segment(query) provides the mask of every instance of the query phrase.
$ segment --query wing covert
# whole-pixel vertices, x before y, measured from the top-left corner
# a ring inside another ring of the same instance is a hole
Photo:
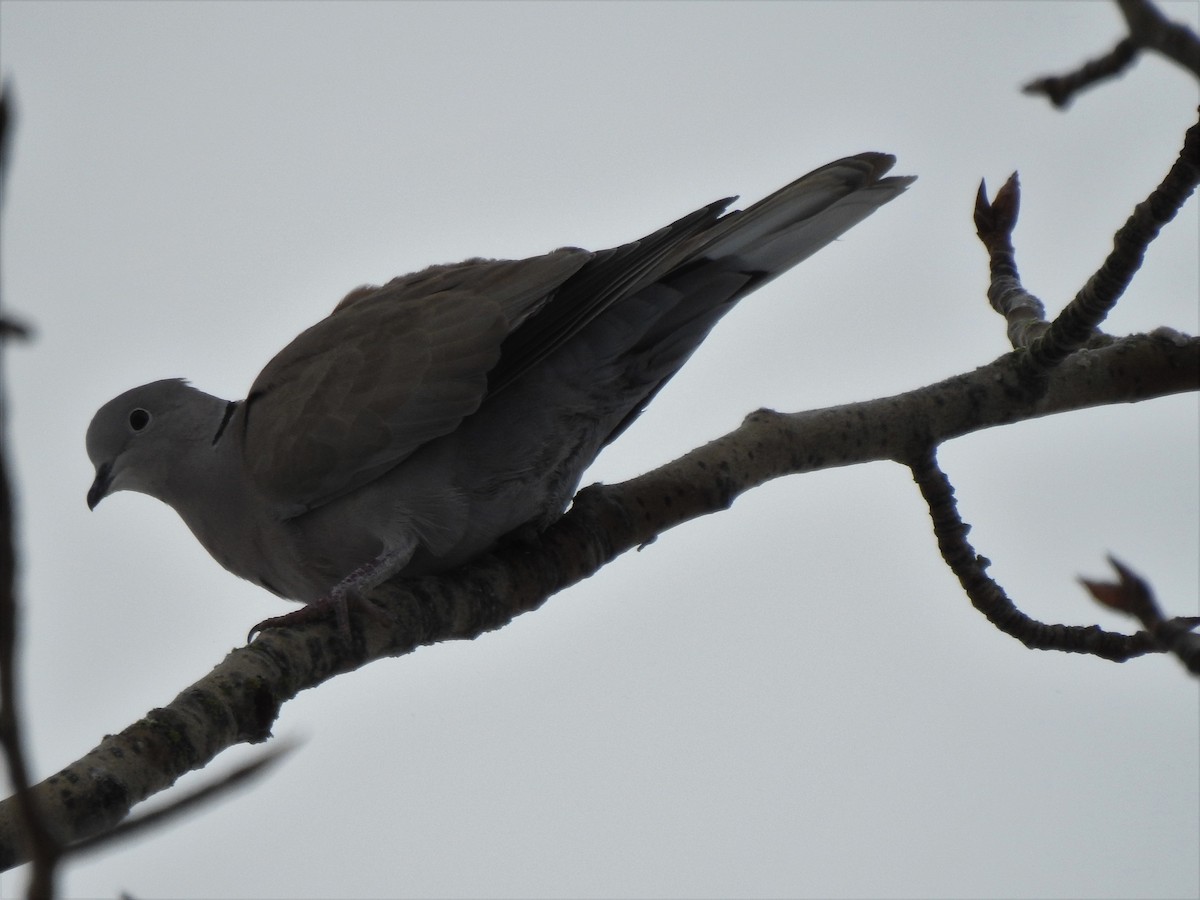
[[[360,288],[348,295],[332,314],[300,334],[267,364],[256,380],[238,413],[247,469],[256,486],[288,516],[296,515],[375,479],[428,442],[449,433],[480,406],[487,392],[489,371],[497,364],[505,337],[546,303],[557,287],[592,256],[584,250],[567,249],[525,260],[474,261],[432,268],[394,280],[377,289]]]

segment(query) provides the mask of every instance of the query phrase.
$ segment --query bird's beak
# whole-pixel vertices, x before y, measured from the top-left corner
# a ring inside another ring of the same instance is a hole
[[[89,510],[93,510],[96,506],[107,494],[111,485],[111,474],[112,468],[111,464],[106,462],[97,467],[96,476],[87,494],[87,503]]]

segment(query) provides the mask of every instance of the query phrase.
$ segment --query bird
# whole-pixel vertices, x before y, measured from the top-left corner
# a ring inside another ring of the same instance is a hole
[[[572,246],[520,260],[471,258],[350,290],[329,315],[301,333],[266,364],[243,400],[228,401],[203,392],[181,378],[160,379],[126,391],[99,408],[86,431],[86,450],[96,473],[86,497],[90,510],[118,490],[141,492],[172,506],[210,555],[227,570],[281,597],[317,607],[333,605],[345,627],[346,603],[391,577],[441,573],[465,563],[517,530],[542,530],[563,513],[592,460],[628,427],[735,303],[832,241],[904,191],[915,178],[886,175],[896,161],[890,154],[866,152],[825,164],[743,210],[728,210],[736,196],[709,204],[638,240],[594,253]],[[295,615],[271,618],[251,631],[295,621]]]

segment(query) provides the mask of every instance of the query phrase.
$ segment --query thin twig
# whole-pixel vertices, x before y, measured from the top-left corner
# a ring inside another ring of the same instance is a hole
[[[67,853],[72,856],[93,852],[138,836],[152,829],[158,829],[198,807],[215,800],[262,774],[295,748],[295,744],[280,742],[263,752],[258,759],[241,766],[218,780],[180,797],[168,805],[126,821],[113,830],[80,842],[67,848]]]
[[[1087,88],[1118,75],[1133,63],[1140,49],[1131,37],[1121,39],[1108,53],[1087,61],[1073,71],[1060,75],[1043,76],[1024,85],[1022,92],[1031,95],[1044,94],[1056,108],[1063,109],[1069,106],[1076,94]]]
[[[991,562],[976,552],[966,538],[970,528],[959,516],[952,485],[938,465],[935,453],[932,449],[910,464],[913,476],[928,506],[941,555],[956,576],[974,607],[1002,632],[1016,638],[1029,648],[1087,654],[1118,662],[1161,650],[1156,642],[1146,631],[1128,635],[1105,631],[1098,626],[1073,626],[1043,623],[1022,612],[986,572]]]
[[[1154,51],[1172,60],[1200,78],[1200,38],[1185,25],[1171,21],[1148,0],[1117,0],[1117,4],[1126,22],[1128,33],[1107,53],[1087,61],[1075,70],[1061,75],[1043,76],[1023,86],[1024,94],[1045,95],[1056,108],[1063,109],[1070,105],[1075,95],[1090,87],[1117,76],[1132,64],[1143,50]]]
[[[2,384],[0,384],[0,740],[24,826],[28,830],[30,850],[33,867],[28,893],[30,898],[49,898],[54,896],[56,869],[61,850],[42,820],[30,788],[29,769],[21,726],[18,644],[20,613],[16,582],[16,564],[17,558],[13,503],[7,462],[6,405]],[[0,91],[0,197],[9,165],[13,119],[11,96],[6,84]],[[0,353],[4,343],[0,339]]]
[[[1173,219],[1200,182],[1200,121],[1188,129],[1179,155],[1167,175],[1147,198],[1136,206],[1133,213],[1114,236],[1113,249],[1100,267],[1056,318],[1047,331],[1030,346],[1030,359],[1040,370],[1055,366],[1084,344],[1115,305],[1142,264],[1147,247],[1156,238],[1162,227]]]
[[[1045,308],[1042,302],[1023,287],[1016,264],[1015,253],[1011,238],[1018,217],[1020,197],[1018,176],[1015,172],[997,192],[993,201],[988,201],[985,184],[982,180],[977,194],[974,219],[978,236],[988,251],[990,278],[987,296],[993,308],[1006,318],[1008,338],[1014,349],[1026,348],[1050,326],[1044,318]]]
[[[1123,613],[1140,621],[1148,633],[1163,650],[1175,654],[1192,674],[1200,677],[1200,636],[1192,632],[1200,623],[1200,617],[1180,617],[1168,619],[1164,616],[1149,582],[1111,555],[1107,558],[1119,577],[1116,582],[1101,582],[1080,578],[1079,580],[1096,601],[1107,608]]]

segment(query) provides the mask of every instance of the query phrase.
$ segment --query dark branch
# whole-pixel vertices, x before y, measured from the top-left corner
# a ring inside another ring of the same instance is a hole
[[[1014,348],[1024,348],[1045,332],[1050,324],[1044,320],[1045,308],[1038,298],[1024,289],[1019,276],[1011,237],[1018,217],[1020,196],[1018,176],[1015,172],[997,193],[993,201],[988,201],[985,182],[981,182],[977,195],[974,217],[978,236],[988,250],[990,277],[987,295],[992,307],[1006,318],[1008,339]]]
[[[31,859],[34,865],[28,892],[30,897],[50,897],[54,895],[55,872],[60,850],[41,817],[30,786],[29,771],[21,725],[18,649],[18,636],[21,622],[16,580],[16,562],[17,558],[13,503],[7,459],[7,407],[2,384],[0,384],[0,739],[19,812],[21,825],[26,830]],[[13,119],[11,97],[7,85],[0,91],[0,193],[1,197],[10,161]],[[0,316],[0,323],[13,327]],[[0,338],[0,353],[4,347]]]
[[[1147,581],[1110,554],[1109,561],[1119,577],[1116,582],[1101,582],[1080,578],[1079,580],[1097,602],[1106,607],[1125,614],[1140,621],[1146,631],[1162,650],[1174,653],[1191,673],[1200,677],[1200,636],[1192,632],[1200,623],[1200,617],[1180,617],[1168,619],[1164,616],[1151,587]]]
[[[69,855],[74,856],[105,849],[166,825],[248,783],[271,767],[294,749],[294,744],[282,743],[262,753],[259,758],[238,768],[219,779],[178,798],[168,805],[125,822],[113,830],[73,845],[69,849]]]
[[[548,597],[592,574],[620,554],[651,541],[668,528],[726,507],[744,490],[785,475],[884,459],[906,462],[940,442],[981,429],[1097,405],[1133,401],[1200,388],[1200,340],[1167,333],[1128,337],[1100,349],[1083,351],[1048,373],[1038,393],[1024,391],[1018,351],[975,371],[893,397],[791,415],[759,410],[735,431],[651,473],[618,485],[592,487],[579,492],[570,511],[532,543],[516,541],[452,574],[385,584],[372,595],[395,617],[391,628],[358,614],[351,618],[353,642],[345,642],[333,621],[277,629],[229,655],[211,674],[182,692],[171,703],[102,743],[87,755],[34,789],[55,836],[67,845],[116,827],[134,804],[170,786],[181,774],[203,766],[228,745],[265,740],[282,704],[302,690],[383,657],[403,655],[422,645],[479,636],[541,606]],[[10,800],[0,803],[0,870],[28,857],[26,837]],[[1107,658],[1133,655],[1126,635],[1098,640],[1101,648],[1116,647]],[[1144,653],[1159,649],[1147,638]]]
[[[1149,50],[1160,53],[1200,78],[1200,38],[1184,25],[1170,21],[1148,0],[1116,0],[1126,22],[1129,34],[1117,43],[1108,53],[1086,62],[1076,70],[1062,75],[1046,76],[1026,84],[1022,90],[1026,94],[1047,96],[1054,106],[1061,109],[1066,108],[1078,93],[1096,84],[1117,76],[1133,63],[1142,50]]]
[[[1200,121],[1186,131],[1184,144],[1177,159],[1160,185],[1145,200],[1138,204],[1126,223],[1115,233],[1113,249],[1104,262],[1040,338],[1034,341],[1029,350],[1031,360],[1040,370],[1056,366],[1070,354],[1084,345],[1115,305],[1142,264],[1146,249],[1157,236],[1162,227],[1173,219],[1200,182]]]
[[[1098,626],[1049,625],[1036,620],[1021,611],[987,573],[990,561],[976,552],[966,538],[971,526],[964,523],[959,515],[950,481],[938,466],[932,449],[911,464],[913,476],[927,504],[942,557],[958,579],[973,606],[1001,631],[1015,638],[1031,649],[1084,653],[1119,662],[1163,649],[1145,632],[1127,635],[1105,631]]]
[[[1200,78],[1200,37],[1185,25],[1170,21],[1150,0],[1117,0],[1117,4],[1126,20],[1131,37],[1140,48],[1157,51]]]
[[[1056,108],[1063,109],[1069,106],[1077,93],[1091,86],[1118,75],[1131,65],[1140,50],[1132,38],[1127,37],[1119,41],[1108,53],[1087,61],[1075,70],[1061,75],[1044,76],[1026,84],[1021,88],[1024,93],[1032,95],[1044,94]]]

